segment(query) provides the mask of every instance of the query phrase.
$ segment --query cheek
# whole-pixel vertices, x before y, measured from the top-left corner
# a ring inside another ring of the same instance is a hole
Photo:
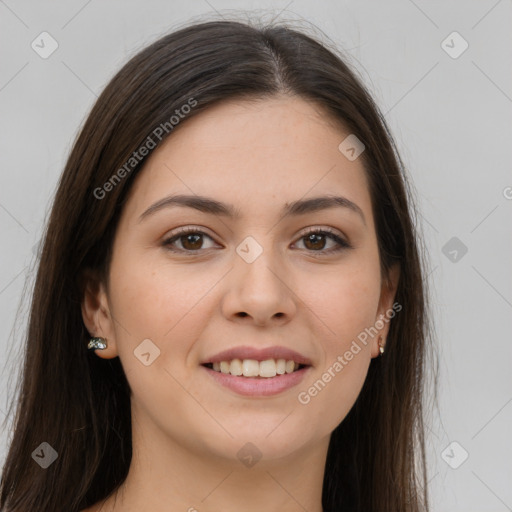
[[[200,322],[206,317],[201,299],[212,285],[211,277],[207,279],[203,276],[203,284],[199,283],[200,279],[189,273],[178,272],[166,263],[136,256],[128,257],[121,257],[112,265],[111,284],[112,310],[119,357],[132,391],[134,401],[138,404],[153,410],[153,416],[158,417],[160,404],[170,403],[182,394],[181,382],[185,382],[187,370],[183,364],[201,328]]]
[[[318,343],[322,350],[322,361],[314,376],[300,388],[303,394],[298,401],[309,408],[312,414],[322,414],[329,428],[334,428],[342,421],[357,399],[365,380],[371,359],[371,328],[375,322],[380,293],[380,270],[374,259],[365,260],[361,258],[355,264],[342,266],[330,275],[328,279],[317,280],[317,285],[302,292],[308,306],[320,320],[318,335]]]
[[[137,257],[120,257],[116,262],[111,278],[115,312],[119,318],[123,318],[126,323],[127,330],[138,336],[148,337],[153,336],[163,342],[172,329],[179,328],[180,319],[184,318],[195,306],[211,285],[204,275],[198,273],[183,271],[161,259]]]
[[[209,306],[208,295],[221,276],[194,270],[192,264],[181,269],[159,258],[128,257],[124,255],[111,266],[114,270],[111,276],[111,291],[114,322],[119,355],[127,375],[134,371],[138,373],[141,367],[141,361],[135,356],[145,347],[149,349],[151,360],[154,351],[157,356],[149,367],[161,374],[159,378],[170,379],[169,375],[165,373],[165,368],[181,379],[187,372],[186,364],[189,355],[205,324],[211,313],[207,310]],[[155,378],[152,372],[143,372],[151,379]],[[131,378],[139,379],[134,373]]]
[[[307,305],[318,318],[322,320],[326,353],[331,353],[347,350],[353,338],[374,324],[379,303],[381,287],[378,263],[371,255],[367,256],[361,253],[355,258],[347,259],[346,265],[340,265],[327,274],[312,276],[308,280],[300,293]]]

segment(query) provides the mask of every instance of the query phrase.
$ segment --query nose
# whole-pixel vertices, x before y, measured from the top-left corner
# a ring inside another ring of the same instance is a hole
[[[257,326],[263,326],[277,322],[281,324],[289,322],[296,312],[296,302],[297,298],[293,290],[293,284],[288,282],[290,279],[289,275],[271,254],[271,251],[264,251],[254,262],[248,263],[236,255],[235,267],[229,274],[229,279],[226,285],[226,292],[222,305],[223,313],[227,319],[251,323]]]

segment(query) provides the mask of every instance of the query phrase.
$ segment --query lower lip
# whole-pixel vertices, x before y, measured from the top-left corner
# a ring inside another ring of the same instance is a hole
[[[269,378],[253,377],[242,377],[215,371],[205,366],[201,366],[215,381],[229,389],[241,395],[248,396],[272,396],[283,392],[299,384],[303,379],[306,373],[310,370],[311,366],[308,366],[289,374],[284,374]]]

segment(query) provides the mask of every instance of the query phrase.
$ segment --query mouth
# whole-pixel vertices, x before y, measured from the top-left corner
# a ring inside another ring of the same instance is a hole
[[[269,397],[273,395],[278,395],[294,388],[313,370],[313,361],[306,356],[290,348],[283,346],[271,346],[263,348],[247,345],[229,348],[215,355],[208,356],[200,364],[204,369],[206,376],[214,383],[239,395],[250,397]]]
[[[311,366],[310,365],[299,363],[293,360],[279,359],[268,359],[261,361],[254,359],[236,359],[217,362],[203,363],[203,366],[218,373],[227,374],[233,376],[257,379],[269,379],[283,375],[295,373]]]
[[[201,364],[208,378],[212,378],[212,382],[240,396],[253,398],[277,396],[298,386],[312,369],[312,365],[300,364],[292,360],[248,360],[234,359],[236,360],[205,363]]]

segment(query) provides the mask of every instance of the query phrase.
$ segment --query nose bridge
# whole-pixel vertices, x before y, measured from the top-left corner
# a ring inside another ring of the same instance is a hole
[[[251,316],[257,321],[261,323],[269,320],[275,316],[280,317],[284,314],[290,316],[294,310],[293,294],[286,284],[286,267],[280,257],[280,253],[272,245],[272,236],[267,234],[268,236],[260,235],[261,244],[255,237],[248,236],[236,247],[236,255],[231,280],[226,314],[230,315],[244,313]]]
[[[237,252],[239,259],[235,265],[237,268],[239,277],[244,285],[248,285],[255,289],[263,288],[268,292],[275,292],[279,286],[275,281],[279,281],[276,276],[282,266],[277,260],[278,258],[275,250],[267,243],[265,249],[262,245],[260,250],[255,247],[254,242],[246,242],[239,245]]]

